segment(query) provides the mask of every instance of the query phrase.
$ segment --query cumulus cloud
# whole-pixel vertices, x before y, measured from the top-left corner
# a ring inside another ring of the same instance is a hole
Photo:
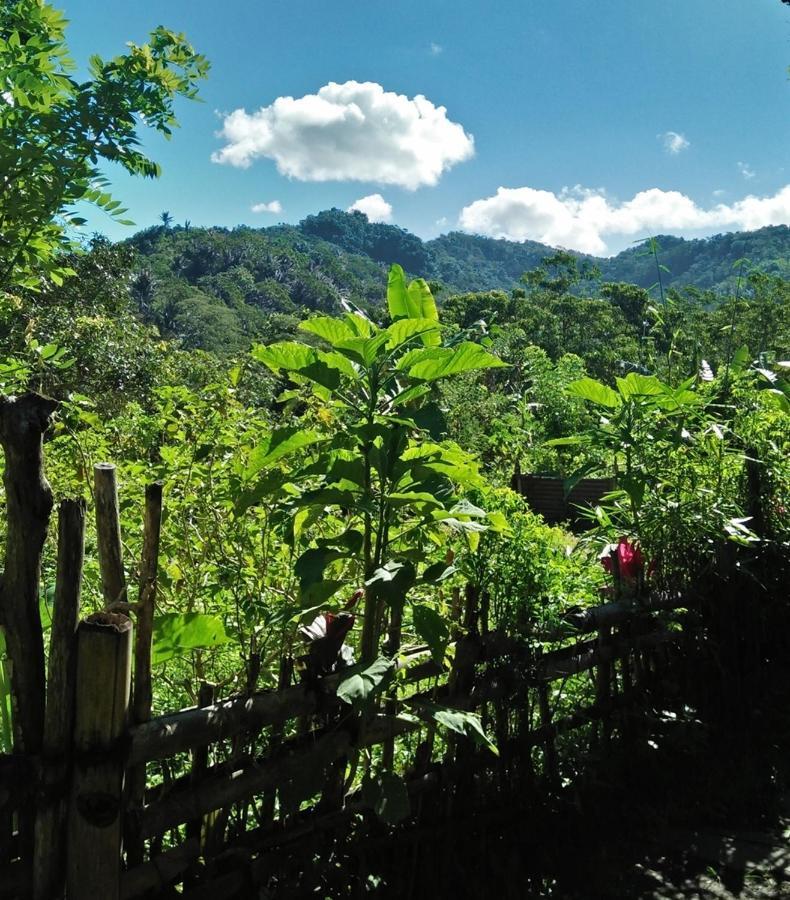
[[[348,208],[347,212],[358,211],[364,213],[370,222],[390,222],[392,218],[392,206],[378,192],[361,198],[356,201]]]
[[[666,151],[672,155],[676,155],[690,146],[690,142],[683,134],[673,131],[668,131],[658,136],[661,139]]]
[[[440,55],[443,51],[443,46],[435,42],[431,42],[429,46],[430,53],[435,56]]]
[[[213,162],[247,168],[258,158],[274,159],[279,173],[298,180],[319,182],[335,180],[374,182],[399,186],[412,190],[424,185],[435,185],[445,170],[474,155],[474,140],[461,125],[450,120],[445,107],[435,105],[421,94],[412,98],[384,90],[378,83],[349,81],[342,84],[331,82],[317,92],[299,98],[279,97],[270,105],[251,113],[239,108],[225,116],[220,136],[227,143],[212,155]]]
[[[278,214],[282,212],[282,206],[279,200],[272,200],[274,201],[256,203],[251,206],[251,211],[254,213],[269,213]]]
[[[683,193],[654,188],[640,192],[625,202],[612,201],[603,191],[577,187],[557,194],[528,187],[516,188],[499,188],[494,196],[475,201],[461,211],[458,224],[465,231],[518,241],[531,240],[594,254],[606,254],[609,250],[606,240],[613,237],[630,237],[661,233],[713,232],[721,229],[750,230],[769,225],[790,224],[790,184],[771,196],[762,198],[751,195],[731,204],[720,203],[705,209]]]
[[[756,173],[749,164],[738,160],[737,166],[743,177],[749,180],[753,179],[756,175]]]

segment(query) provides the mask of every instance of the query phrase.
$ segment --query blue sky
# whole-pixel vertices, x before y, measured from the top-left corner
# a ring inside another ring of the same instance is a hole
[[[427,238],[455,228],[517,239],[531,238],[591,252],[612,253],[651,233],[668,232],[691,236],[790,222],[790,9],[777,0],[503,0],[480,2],[465,0],[250,0],[105,3],[71,0],[61,4],[70,20],[69,43],[78,63],[94,52],[112,56],[159,24],[185,32],[196,48],[211,60],[212,70],[201,91],[203,102],[178,105],[182,126],[170,142],[146,135],[145,147],[164,167],[158,182],[140,182],[108,170],[117,194],[139,227],[155,223],[162,209],[196,225],[269,225],[335,206],[346,209],[365,197],[361,208]],[[130,233],[96,213],[89,225],[117,238]]]

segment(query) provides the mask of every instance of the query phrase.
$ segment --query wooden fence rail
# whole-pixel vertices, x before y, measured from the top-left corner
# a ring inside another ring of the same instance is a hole
[[[36,627],[30,620],[9,644],[17,696],[32,696],[32,707],[17,718],[17,754],[0,758],[0,898],[46,900],[66,894],[69,900],[128,900],[178,888],[185,897],[231,898],[245,885],[264,882],[278,866],[275,850],[303,834],[343,827],[352,817],[373,815],[362,788],[362,775],[393,768],[395,742],[399,739],[398,770],[410,802],[420,809],[422,797],[440,792],[447,816],[475,773],[491,770],[503,785],[510,776],[538,778],[554,789],[560,784],[564,762],[560,746],[566,733],[585,728],[603,745],[627,729],[627,709],[655,689],[659,674],[699,631],[681,596],[655,595],[634,603],[615,602],[575,611],[536,641],[488,629],[488,596],[472,585],[454,595],[454,638],[441,665],[426,647],[400,648],[390,667],[396,676],[380,699],[361,709],[344,702],[338,688],[364,671],[361,665],[295,685],[288,661],[281,667],[279,688],[213,701],[212,686],[203,685],[197,707],[151,718],[151,644],[162,499],[161,484],[147,490],[138,603],[130,606],[119,530],[118,497],[114,466],[100,465],[95,470],[96,520],[102,590],[107,609],[79,620],[85,516],[84,504],[66,500],[59,509],[58,574],[46,696],[40,691],[43,657],[36,643],[28,660],[18,636]],[[9,632],[17,626],[7,574],[38,611],[39,568],[50,493],[41,473],[41,436],[52,410],[47,405],[12,406],[0,403],[0,436],[14,476],[36,491],[40,508],[32,526],[21,496],[10,497],[6,579],[0,587]],[[467,735],[438,729],[454,711],[475,712],[500,749],[497,758],[467,718],[455,716],[454,727]],[[241,854],[246,861],[245,875],[225,872],[213,862]],[[569,702],[564,687],[573,678],[580,687]],[[33,543],[24,543],[25,528],[32,529]]]
[[[436,665],[426,647],[404,651],[396,665],[402,672],[395,714],[375,714],[363,721],[336,697],[338,685],[361,667],[327,676],[314,685],[295,684],[280,690],[235,697],[137,723],[129,724],[131,622],[120,613],[90,617],[80,626],[78,691],[76,728],[73,743],[76,765],[71,776],[68,856],[69,898],[136,897],[190,875],[207,851],[201,836],[184,830],[188,823],[204,821],[218,810],[230,810],[288,790],[308,772],[319,773],[313,793],[334,764],[397,738],[429,731],[425,721],[413,715],[425,701],[439,701],[451,708],[479,710],[495,706],[502,757],[540,747],[547,781],[557,777],[560,763],[554,741],[571,730],[606,721],[633,703],[645,690],[627,675],[644,668],[646,654],[662,654],[687,642],[692,628],[667,627],[667,617],[686,606],[680,598],[655,597],[638,606],[611,602],[571,616],[564,627],[579,637],[562,647],[544,653],[500,632],[467,635],[457,644],[454,672]],[[122,800],[123,773],[139,772],[141,766],[205,747],[219,747],[241,735],[251,751],[222,762],[222,754],[166,785],[152,785],[126,809]],[[594,698],[554,719],[550,685],[596,671]],[[32,896],[31,870],[21,859],[0,870],[0,897]],[[510,723],[514,695],[533,690],[538,718],[526,733],[516,734]],[[25,794],[14,775],[27,761],[0,758],[5,790],[0,793],[0,805],[18,809]],[[267,825],[282,841],[289,828],[301,828],[305,810],[295,820],[292,813]],[[253,751],[257,736],[279,727],[280,745],[261,752]],[[143,851],[135,860],[121,852],[121,831],[133,837]],[[218,841],[219,851],[250,841],[236,828]],[[452,741],[444,747],[445,781],[453,770]],[[490,767],[500,765],[493,755],[477,754],[477,760]],[[459,694],[459,662],[470,675]],[[345,807],[359,810],[351,784]],[[408,786],[429,784],[425,771]],[[166,833],[174,846],[158,850]],[[250,833],[257,833],[266,824],[255,822]],[[312,727],[296,727],[312,719]]]

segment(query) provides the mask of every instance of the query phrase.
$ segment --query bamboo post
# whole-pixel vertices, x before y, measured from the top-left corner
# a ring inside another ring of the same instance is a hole
[[[69,827],[67,865],[67,897],[72,900],[118,900],[120,887],[122,836],[122,801],[124,766],[122,746],[128,721],[130,688],[132,626],[129,617],[116,613],[97,613],[83,620],[78,627],[78,643],[76,689],[76,708],[73,743],[75,764],[69,808]]]
[[[157,576],[161,527],[163,486],[161,482],[155,482],[146,486],[143,543],[139,581],[139,597],[137,609],[134,666],[133,719],[136,724],[150,720],[152,704],[151,654],[153,623],[157,586]]]
[[[123,564],[116,469],[114,465],[107,463],[99,463],[94,468],[95,507],[98,550],[103,593],[107,607],[127,601],[126,583]]]
[[[155,482],[146,486],[142,552],[139,576],[139,587],[134,648],[134,675],[132,707],[132,719],[135,725],[146,722],[151,718],[152,702],[151,658],[153,623],[156,596],[162,507],[162,482]],[[144,762],[128,770],[128,807],[142,806],[146,782],[146,767]],[[139,865],[143,858],[143,844],[132,832],[127,837],[129,865]]]
[[[84,551],[85,502],[81,500],[62,500],[59,508],[57,576],[50,644],[49,666],[42,759],[41,799],[35,827],[33,874],[33,900],[48,900],[62,894],[65,882],[66,804],[66,785],[70,772],[72,731],[74,718],[77,637]]]
[[[560,785],[558,756],[554,741],[554,734],[551,728],[552,718],[548,695],[549,683],[541,682],[537,684],[538,701],[541,725],[545,730],[544,749],[546,770],[550,784],[556,790]]]
[[[194,783],[198,783],[208,768],[209,751],[207,745],[202,745],[192,750],[192,760],[190,778]],[[199,817],[186,823],[186,832],[187,838],[197,838],[202,851],[204,842],[201,836],[203,831],[205,821],[206,834],[211,824],[210,819]],[[198,707],[205,708],[211,706],[215,701],[216,686],[209,682],[201,682],[198,692]]]
[[[596,668],[596,702],[601,712],[601,733],[604,746],[608,746],[611,730],[608,710],[611,702],[612,678],[612,664],[608,661],[601,661]],[[599,630],[598,645],[602,650],[611,644],[611,627],[602,625]]]

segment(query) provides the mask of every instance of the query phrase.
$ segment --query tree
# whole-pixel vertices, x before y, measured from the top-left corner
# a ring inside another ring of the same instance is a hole
[[[163,211],[160,215],[160,219],[165,230],[168,230],[174,221],[174,217],[167,211]]]
[[[124,211],[107,190],[107,180],[101,175],[100,162],[116,162],[131,174],[154,178],[160,167],[139,150],[138,128],[141,122],[168,138],[177,124],[173,105],[177,96],[196,98],[198,81],[207,75],[208,61],[195,52],[184,36],[158,26],[144,45],[129,44],[127,53],[106,61],[95,55],[90,60],[88,81],[76,81],[70,74],[74,68],[65,40],[64,15],[42,0],[5,0],[0,29],[0,82],[4,88],[0,105],[0,169],[4,177],[0,205],[0,289],[40,289],[42,275],[59,284],[72,270],[61,262],[62,251],[74,248],[73,226],[85,223],[72,209],[80,201],[92,203],[120,221]]]

